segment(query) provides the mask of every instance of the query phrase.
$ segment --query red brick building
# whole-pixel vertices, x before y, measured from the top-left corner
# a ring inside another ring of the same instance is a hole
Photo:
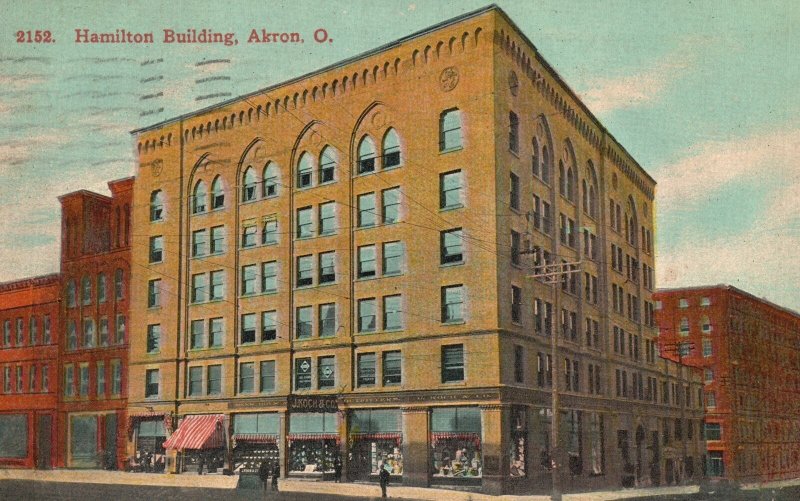
[[[59,197],[62,207],[62,244],[61,267],[63,294],[61,317],[63,335],[60,344],[60,377],[61,383],[58,411],[58,466],[78,468],[116,468],[122,465],[126,440],[127,370],[128,350],[127,327],[130,267],[130,213],[133,177],[109,182],[111,197],[83,190]]]
[[[654,295],[657,300],[656,318],[660,329],[659,343],[663,357],[679,360],[703,370],[707,453],[706,472],[709,477],[726,477],[739,482],[750,482],[800,477],[800,336],[800,314],[774,304],[731,286],[710,286],[661,290]]]
[[[53,466],[56,435],[55,430],[58,384],[57,371],[58,365],[59,321],[59,306],[60,282],[58,273],[0,284],[0,468],[49,468]]]

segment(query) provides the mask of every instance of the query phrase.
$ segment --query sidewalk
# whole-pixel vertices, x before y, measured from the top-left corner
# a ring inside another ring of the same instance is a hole
[[[117,471],[91,470],[39,470],[5,469],[0,471],[0,480],[28,480],[46,482],[86,483],[128,485],[142,485],[172,487],[182,487],[228,489],[235,489],[238,482],[238,477],[213,474],[209,475],[201,475],[188,473],[179,475],[144,473],[132,473]]]

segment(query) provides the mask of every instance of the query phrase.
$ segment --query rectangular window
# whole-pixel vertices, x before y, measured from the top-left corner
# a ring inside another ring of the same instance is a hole
[[[368,227],[376,225],[377,219],[375,197],[375,193],[367,193],[358,196],[357,202],[358,204],[358,227]]]
[[[705,423],[705,440],[721,440],[722,430],[720,423]]]
[[[335,283],[336,279],[336,268],[335,270],[336,256],[335,251],[331,251],[327,252],[319,253],[319,284]]]
[[[705,395],[704,400],[706,407],[712,408],[716,407],[716,398],[715,392],[707,392]]]
[[[161,303],[160,300],[160,292],[161,280],[159,279],[148,280],[148,308],[152,308],[159,307]]]
[[[31,316],[29,320],[29,344],[34,347],[38,341],[38,324],[36,316]]]
[[[255,390],[255,364],[252,362],[248,362],[244,363],[240,363],[239,380],[239,392],[243,394],[248,393],[253,393]]]
[[[207,395],[217,395],[221,394],[222,390],[222,365],[211,365],[207,367]]]
[[[241,344],[254,343],[256,338],[256,317],[255,313],[249,313],[241,315],[241,331],[240,342]]]
[[[224,284],[225,272],[222,270],[211,271],[210,274],[211,287],[210,292],[210,300],[221,300],[224,298],[225,282]]]
[[[208,347],[212,348],[221,347],[223,343],[223,318],[212,318],[209,321]]]
[[[274,310],[262,312],[262,327],[261,342],[275,341],[277,338],[277,312]]]
[[[99,320],[98,330],[99,332],[99,340],[100,346],[108,346],[109,342],[109,326],[107,317],[101,317]]]
[[[461,112],[457,109],[451,109],[443,112],[440,116],[439,139],[440,151],[444,152],[462,147]]]
[[[74,380],[74,367],[71,365],[66,365],[64,369],[64,397],[70,397],[74,396],[75,385]],[[9,393],[11,389],[11,372],[10,367],[6,366],[4,371],[5,381],[4,389],[5,393]]]
[[[89,387],[90,375],[88,362],[80,365],[79,370],[79,397],[87,397],[89,392]],[[21,391],[22,375],[22,368],[18,366],[17,369],[17,373],[18,391]]]
[[[703,339],[702,343],[703,347],[703,357],[710,357],[713,355],[712,346],[712,341],[709,339]]]
[[[159,352],[160,348],[161,338],[161,324],[153,324],[147,326],[147,341],[146,345],[147,353],[155,353]]]
[[[552,230],[552,213],[551,206],[548,202],[542,201],[542,230],[545,234],[550,235]]]
[[[263,393],[275,392],[275,378],[276,372],[274,359],[269,361],[262,361],[260,364],[260,392]]]
[[[242,242],[241,244],[242,248],[247,248],[255,246],[257,241],[257,228],[255,224],[248,224],[243,227],[242,234]]]
[[[308,238],[313,236],[313,218],[312,207],[305,207],[297,210],[297,223],[296,234],[297,238]]]
[[[404,248],[402,242],[387,242],[383,244],[383,275],[397,275],[402,273],[403,269],[403,260]]]
[[[327,202],[319,205],[319,235],[329,235],[336,232],[336,225],[335,202]]]
[[[49,392],[49,365],[42,365],[41,376],[42,380],[41,385],[41,392],[45,393]]]
[[[278,288],[278,280],[277,275],[278,267],[276,261],[272,261],[268,262],[262,263],[261,283],[261,288],[262,292],[267,293],[276,292]]]
[[[277,219],[273,216],[265,219],[263,223],[262,236],[262,245],[273,245],[278,243],[278,223]]]
[[[520,194],[519,177],[512,172],[510,175],[510,199],[509,204],[510,208],[515,210],[519,210],[520,206]]]
[[[383,386],[400,385],[402,382],[402,366],[401,351],[388,351],[382,353],[383,381]]]
[[[441,317],[443,323],[447,323],[460,322],[464,321],[464,294],[462,285],[454,285],[441,288]]]
[[[150,242],[149,263],[159,263],[163,261],[163,236],[155,236],[150,238]]]
[[[207,251],[207,233],[205,229],[192,232],[192,257],[197,257],[206,255]]]
[[[191,349],[201,349],[205,347],[205,337],[204,328],[205,320],[191,320],[191,330],[190,343]]]
[[[207,301],[207,278],[206,274],[196,274],[192,276],[192,282],[191,299],[193,303],[198,303]]]
[[[372,386],[376,385],[376,357],[375,353],[362,353],[357,356],[357,387]]]
[[[111,367],[112,379],[111,393],[113,396],[117,396],[121,394],[122,380],[122,367],[120,359],[113,359],[110,363]]]
[[[520,235],[518,232],[511,230],[511,264],[518,266],[521,264],[520,256],[521,246],[521,240]]]
[[[402,295],[392,295],[383,297],[383,330],[399,330],[403,328],[402,319]]]
[[[221,253],[225,251],[225,230],[224,226],[218,226],[210,228],[210,250],[211,254],[217,254]]]
[[[312,332],[312,306],[304,306],[296,308],[296,339],[307,339],[311,338]]]
[[[524,350],[522,346],[516,345],[514,347],[514,379],[516,383],[524,383]]]
[[[358,300],[359,327],[358,332],[374,332],[376,328],[376,300],[372,298]]]
[[[118,314],[116,317],[116,344],[125,344],[126,319],[125,315]]]
[[[125,287],[124,280],[124,273],[122,269],[117,269],[115,272],[115,296],[118,301],[124,299],[124,291]]]
[[[464,362],[464,355],[463,344],[453,345],[442,346],[441,351],[442,383],[463,381],[465,379]]]
[[[459,263],[463,262],[463,246],[462,229],[460,228],[443,231],[440,234],[440,260],[441,264]]]
[[[318,389],[329,389],[335,386],[335,356],[325,356],[317,358],[317,367],[318,371],[317,376],[317,385]]]
[[[336,303],[319,304],[319,338],[333,337],[336,333]]]
[[[308,390],[312,388],[311,358],[296,358],[294,368],[295,376],[295,390]]]
[[[189,367],[188,384],[188,396],[198,396],[202,395],[203,373],[203,367]]]
[[[519,148],[519,120],[517,115],[513,112],[509,112],[509,149],[514,152],[518,152]]]
[[[37,369],[36,365],[31,365],[29,368],[28,389],[29,393],[35,393],[36,389]],[[98,371],[98,379],[100,373]],[[99,365],[103,362],[98,362]],[[100,388],[99,383],[97,388]],[[99,395],[99,389],[98,392]]]
[[[512,322],[520,324],[522,321],[522,291],[520,287],[514,286],[512,284],[511,291],[511,316]]]
[[[374,245],[369,245],[365,246],[358,247],[358,278],[368,278],[376,276],[376,253]]]
[[[390,224],[398,222],[400,219],[400,188],[398,187],[387,189],[382,191],[382,220],[383,224]]]
[[[297,257],[297,272],[296,281],[297,287],[301,287],[313,285],[313,255],[306,255]]]
[[[251,295],[257,292],[256,286],[257,284],[257,264],[243,265],[241,271],[241,295]]]
[[[448,172],[440,175],[440,209],[449,209],[463,206],[463,188],[462,173],[459,169],[455,171]]]

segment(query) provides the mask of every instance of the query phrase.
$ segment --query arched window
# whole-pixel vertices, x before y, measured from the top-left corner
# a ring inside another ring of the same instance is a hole
[[[393,128],[389,128],[384,136],[382,145],[383,149],[382,162],[382,168],[386,169],[396,167],[401,164],[401,151],[399,137]]]
[[[598,193],[597,186],[597,176],[592,162],[588,161],[587,167],[588,183],[588,213],[591,217],[596,218],[598,217],[598,210],[599,210],[597,194]]]
[[[67,324],[67,350],[73,350],[77,349],[77,333],[76,324],[74,320],[69,320]]]
[[[376,153],[375,144],[369,136],[364,136],[359,144],[358,153],[358,174],[370,173],[375,171],[375,163]]]
[[[576,184],[574,171],[570,166],[567,170],[566,183],[566,188],[567,198],[574,203],[576,198],[576,194],[575,192],[576,188]]]
[[[97,278],[97,293],[98,303],[103,303],[106,301],[107,289],[107,285],[106,276],[104,273],[100,273]]]
[[[81,299],[83,305],[87,305],[91,304],[91,300],[92,286],[90,278],[87,276],[83,276],[81,282]]]
[[[544,181],[548,183],[550,182],[550,163],[549,150],[545,144],[542,148],[541,176]]]
[[[118,301],[124,299],[124,273],[122,269],[117,269],[115,272],[115,296]]]
[[[311,187],[312,185],[313,161],[311,156],[307,153],[303,153],[300,157],[297,168],[297,188],[304,188]]]
[[[198,214],[206,212],[206,206],[207,192],[205,184],[201,179],[196,185],[193,193],[192,200],[192,214]]]
[[[319,162],[319,173],[318,180],[319,184],[331,182],[335,181],[335,169],[337,162],[337,156],[335,151],[331,146],[327,146],[321,151]]]
[[[589,214],[589,194],[588,185],[585,179],[582,182],[582,206],[584,213]]]
[[[539,149],[539,144],[538,140],[535,136],[532,141],[532,153],[531,162],[532,174],[536,177],[541,177]]]
[[[250,166],[248,166],[245,171],[243,176],[242,195],[242,201],[247,202],[252,201],[256,199],[256,188],[257,184],[254,169]]]
[[[463,143],[462,132],[462,123],[460,110],[456,109],[451,109],[443,111],[440,117],[440,132],[439,137],[440,147],[440,151],[446,151],[461,148]]]
[[[224,200],[225,196],[221,177],[217,176],[212,183],[211,192],[211,206],[212,210],[222,208],[224,207]]]
[[[278,180],[279,172],[277,166],[272,162],[268,162],[264,168],[263,173],[263,197],[272,197],[278,195]]]
[[[76,306],[76,284],[74,280],[70,280],[67,285],[66,292],[66,302],[68,308],[72,308]]]
[[[559,160],[559,193],[566,198],[567,194],[567,183],[565,170],[564,166],[563,161]]]
[[[156,190],[151,193],[150,202],[150,221],[159,221],[163,220],[164,214],[163,192],[160,190]]]
[[[632,199],[629,197],[626,213],[625,225],[626,227],[626,238],[629,244],[633,246],[637,246],[638,225],[635,206]]]
[[[712,329],[710,320],[708,316],[703,316],[701,320],[701,324],[702,332],[705,333],[710,333]]]

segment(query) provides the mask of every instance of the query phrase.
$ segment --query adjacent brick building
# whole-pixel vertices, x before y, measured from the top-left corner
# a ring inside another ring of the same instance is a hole
[[[279,464],[283,475],[323,478],[342,460],[347,479],[375,479],[381,463],[404,485],[447,485],[493,492],[548,490],[552,462],[558,464],[562,485],[575,489],[672,483],[699,475],[699,378],[655,354],[657,332],[653,318],[653,195],[655,182],[595,118],[500,8],[489,6],[296,79],[136,131],[138,166],[133,201],[129,423],[131,432],[128,453],[169,453],[168,469],[180,471],[203,461],[209,467],[251,471],[263,460]],[[561,262],[582,262],[580,270],[551,285],[529,275]],[[561,393],[558,448],[554,451],[550,439],[552,385]]]
[[[7,468],[11,467],[48,469],[54,465],[56,445],[56,417],[58,382],[58,344],[61,338],[59,326],[60,296],[60,281],[58,273],[4,283],[0,283],[0,467]]]
[[[794,478],[800,475],[800,375],[800,314],[728,285],[707,286],[659,290],[654,296],[658,302],[656,316],[660,330],[659,342],[662,355],[702,369],[704,381],[705,427],[708,455],[706,471],[709,477],[727,477],[740,482],[750,482]]]

